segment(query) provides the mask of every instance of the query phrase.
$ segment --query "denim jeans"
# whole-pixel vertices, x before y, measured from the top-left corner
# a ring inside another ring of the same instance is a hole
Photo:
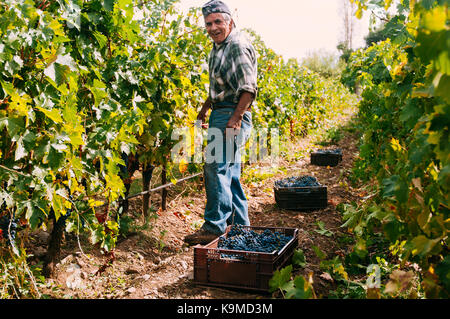
[[[220,235],[224,233],[227,226],[233,224],[250,225],[247,200],[240,182],[241,168],[241,150],[250,136],[252,127],[252,117],[251,112],[245,112],[240,130],[238,136],[230,138],[231,134],[225,136],[226,124],[234,112],[234,108],[221,108],[212,111],[209,121],[208,139],[204,169],[204,177],[207,201],[204,214],[205,221],[202,227],[205,230]]]

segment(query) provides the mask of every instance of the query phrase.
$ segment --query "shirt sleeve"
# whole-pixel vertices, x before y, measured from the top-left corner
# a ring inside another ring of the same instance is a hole
[[[236,43],[231,47],[231,72],[228,72],[227,77],[227,82],[236,91],[235,100],[239,101],[240,97],[243,92],[247,92],[251,93],[256,97],[258,89],[257,88],[257,67],[256,54],[253,47]]]

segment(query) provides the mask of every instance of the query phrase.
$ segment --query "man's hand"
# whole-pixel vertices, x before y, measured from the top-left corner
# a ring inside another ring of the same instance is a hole
[[[243,92],[240,97],[240,99],[235,111],[229,120],[226,127],[226,131],[230,131],[234,133],[234,135],[238,135],[241,128],[242,122],[242,121],[244,114],[248,109],[252,102],[254,98],[253,94],[252,94],[248,92]],[[232,129],[234,130],[229,130]]]
[[[233,115],[229,120],[226,127],[226,132],[232,132],[234,136],[235,135],[237,136],[239,133],[242,123],[242,117],[238,116],[235,115],[237,114],[233,114]]]
[[[205,122],[206,120],[207,108],[205,111],[202,107],[202,109],[199,113],[196,120],[201,121],[201,125],[204,129],[207,125]]]
[[[206,119],[206,115],[211,106],[211,102],[209,98],[208,98],[203,105],[202,108],[197,116],[197,120],[200,121],[201,121],[202,125],[203,128],[207,128],[207,124],[205,123]]]

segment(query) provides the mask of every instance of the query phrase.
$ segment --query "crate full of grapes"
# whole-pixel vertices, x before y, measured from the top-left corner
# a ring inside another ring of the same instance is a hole
[[[318,150],[316,151],[311,153],[310,156],[310,161],[312,165],[325,166],[329,166],[333,167],[338,165],[342,160],[342,150],[338,148],[334,149]]]
[[[321,209],[327,207],[327,187],[320,184],[315,177],[309,176],[302,176],[298,177],[291,177],[276,181],[274,187],[275,201],[280,208],[291,210],[308,210]]]
[[[276,270],[285,266],[289,263],[294,251],[298,246],[298,229],[233,225],[227,227],[225,233],[205,246],[198,245],[194,247],[194,284],[213,286],[268,292],[269,288],[269,281]]]

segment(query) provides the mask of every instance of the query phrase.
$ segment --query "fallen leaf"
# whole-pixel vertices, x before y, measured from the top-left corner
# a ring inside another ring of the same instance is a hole
[[[322,273],[319,277],[328,281],[332,282],[334,281],[330,274],[326,272]]]

